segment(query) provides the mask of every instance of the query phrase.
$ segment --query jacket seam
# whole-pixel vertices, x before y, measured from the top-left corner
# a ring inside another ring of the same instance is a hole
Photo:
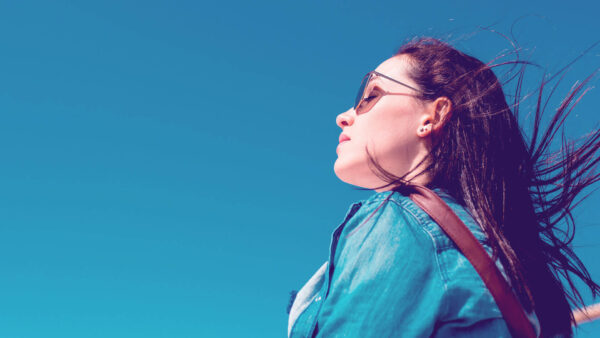
[[[447,284],[449,279],[445,271],[442,267],[440,260],[441,256],[441,248],[437,244],[435,239],[435,235],[430,232],[426,227],[423,220],[406,206],[401,202],[391,199],[392,203],[393,202],[413,217],[417,222],[421,231],[429,238],[432,243],[433,249],[434,247],[436,265],[441,283],[444,289],[442,297],[442,305],[443,309],[442,313],[446,313],[448,304],[447,304],[445,295],[447,294],[448,288]],[[411,203],[406,201],[405,203]]]

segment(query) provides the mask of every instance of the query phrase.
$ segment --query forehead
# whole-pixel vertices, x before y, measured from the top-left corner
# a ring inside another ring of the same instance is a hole
[[[414,85],[408,74],[407,70],[408,64],[406,60],[406,56],[396,55],[386,60],[379,65],[375,70],[380,73],[402,82],[409,84]]]

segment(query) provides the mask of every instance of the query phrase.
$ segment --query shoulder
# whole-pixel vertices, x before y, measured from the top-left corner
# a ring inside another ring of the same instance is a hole
[[[432,332],[436,319],[442,308],[445,289],[441,281],[433,242],[403,196],[388,192],[376,194],[375,197],[360,202],[360,208],[351,214],[339,236],[339,247],[336,243],[336,234],[332,243],[331,282],[320,316],[319,326],[324,335],[336,333],[340,323],[344,323],[354,332],[367,334],[375,329],[379,336],[392,336],[401,329],[405,332],[413,332],[412,336],[429,336]]]
[[[440,332],[466,332],[476,327],[484,327],[483,323],[497,323],[499,332],[507,332],[502,316],[491,294],[472,265],[434,220],[408,197],[397,192],[377,193],[367,200],[359,202],[360,207],[347,220],[347,226],[341,234],[342,249],[336,257],[343,268],[336,272],[342,281],[351,285],[346,291],[358,286],[368,286],[369,291],[378,290],[388,300],[398,299],[398,314],[408,315],[403,310],[411,295],[419,297],[410,306],[412,313],[431,316]],[[436,191],[464,223],[489,253],[492,254],[484,232],[466,208],[450,196],[440,191]],[[498,268],[503,272],[501,264],[497,262]]]
[[[435,237],[434,224],[409,198],[396,192],[385,192],[376,194],[370,198],[359,202],[360,207],[347,221],[343,230],[339,235],[339,245],[332,245],[334,264],[338,267],[334,274],[362,283],[370,281],[379,285],[398,284],[398,280],[412,281],[407,285],[401,285],[407,289],[414,289],[428,285],[435,285],[440,296],[445,290]]]
[[[384,192],[375,194],[371,198],[359,202],[360,208],[349,218],[343,231],[340,235],[340,243],[342,247],[339,258],[343,261],[358,255],[366,255],[371,261],[374,257],[391,262],[409,262],[418,266],[413,269],[428,269],[437,270],[443,284],[449,288],[460,284],[484,294],[487,290],[478,274],[466,258],[458,249],[454,243],[430,216],[412,201],[409,197],[396,192]],[[465,207],[456,202],[452,197],[440,191],[436,191],[457,215],[490,254],[491,250],[489,246],[484,232]],[[498,263],[499,269],[503,272],[502,266]]]
[[[407,251],[432,253],[435,249],[435,242],[433,236],[435,226],[430,218],[411,201],[409,197],[395,192],[380,192],[365,200],[358,202],[360,207],[348,221],[340,238],[347,245],[373,246],[379,251],[386,251],[390,254],[403,254]],[[422,258],[431,257],[427,255]]]
[[[397,192],[380,192],[356,204],[360,206],[347,222],[343,235],[348,238],[355,237],[359,240],[374,240],[383,242],[409,238],[421,245],[425,245],[423,249],[427,248],[438,253],[456,248],[453,242],[443,231],[434,220],[408,197]],[[483,231],[465,207],[456,202],[451,196],[440,191],[436,191],[440,196],[451,208],[481,243],[487,246],[487,240]],[[422,241],[429,242],[426,246]]]
[[[451,240],[430,216],[418,206],[407,196],[395,193],[390,200],[398,207],[396,212],[401,213],[406,217],[410,216],[412,220],[409,224],[427,234],[433,250],[433,254],[445,291],[445,305],[446,310],[444,316],[448,320],[454,320],[460,318],[467,325],[488,318],[502,318],[501,313],[489,291],[472,265]],[[435,192],[442,198],[473,234],[491,256],[491,249],[486,235],[474,218],[466,208],[449,195],[439,190]],[[503,267],[498,260],[495,265],[504,273]]]
[[[437,260],[443,283],[446,289],[445,304],[445,310],[440,320],[451,322],[455,325],[462,327],[469,327],[487,320],[503,318],[501,313],[488,289],[475,269],[454,243],[428,214],[407,198],[410,202],[405,202],[412,211],[420,219],[424,228],[430,234],[435,246]],[[454,198],[440,190],[435,191],[456,214],[485,249],[491,257],[492,252],[488,239],[483,230],[465,206],[458,203]],[[506,274],[499,260],[495,262],[501,273]]]
[[[412,205],[410,199],[396,192],[384,192],[376,194],[370,198],[359,202],[360,208],[346,220],[343,230],[337,236],[334,232],[332,248],[334,264],[339,268],[334,274],[347,272],[349,277],[355,278],[362,275],[361,280],[371,279],[381,281],[383,276],[393,282],[397,278],[410,276],[417,280],[417,275],[427,275],[432,277],[431,281],[440,280],[436,255],[435,242],[427,230],[428,222],[418,211],[416,205]],[[340,238],[336,246],[336,237]]]
[[[334,332],[340,322],[346,323],[359,333],[363,328],[367,333],[375,326],[388,337],[400,329],[415,333],[414,336],[429,336],[434,333],[461,332],[501,317],[490,294],[473,268],[434,221],[408,197],[396,192],[379,193],[354,205],[342,224],[333,235],[330,262],[331,284],[327,289],[319,321],[319,327],[325,332]],[[447,202],[480,239],[483,234],[466,210],[452,200]]]

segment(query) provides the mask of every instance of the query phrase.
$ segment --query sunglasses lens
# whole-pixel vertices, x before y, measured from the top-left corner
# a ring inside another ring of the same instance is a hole
[[[368,74],[368,75],[364,77],[359,88],[357,95],[355,99],[354,107],[355,111],[357,109],[359,104],[363,97],[364,93],[364,91],[370,78],[370,74]]]

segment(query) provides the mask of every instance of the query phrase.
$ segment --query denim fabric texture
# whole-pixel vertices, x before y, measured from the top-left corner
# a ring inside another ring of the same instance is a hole
[[[510,333],[494,300],[474,268],[433,220],[407,197],[395,192],[377,192],[369,198],[352,205],[343,222],[335,230],[332,236],[329,259],[299,292],[291,307],[288,329],[288,337],[510,337]],[[448,195],[439,190],[434,190],[454,211],[490,253],[485,234],[463,206],[458,204]],[[504,273],[501,265],[497,262],[498,267]]]

